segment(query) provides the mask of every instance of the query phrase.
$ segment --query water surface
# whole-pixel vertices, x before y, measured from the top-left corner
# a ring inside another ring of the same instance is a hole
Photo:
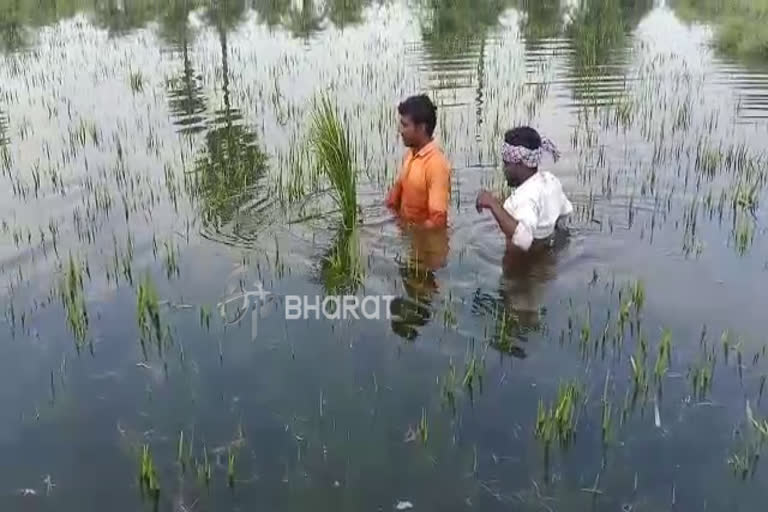
[[[683,24],[670,6],[648,2],[586,2],[581,18],[578,3],[493,1],[467,2],[278,1],[3,2],[0,113],[2,319],[0,349],[0,502],[4,510],[242,510],[246,509],[391,510],[404,500],[420,510],[754,510],[766,499],[764,469],[758,464],[743,476],[738,461],[758,453],[760,432],[747,417],[747,402],[758,426],[768,411],[760,401],[766,372],[763,313],[768,306],[764,210],[766,70],[711,51],[712,26]],[[506,128],[529,123],[558,143],[564,158],[547,168],[560,177],[576,208],[569,240],[531,260],[508,253],[492,217],[476,213],[473,201],[481,187],[506,195],[496,151]],[[404,234],[381,201],[403,155],[395,116],[398,101],[418,91],[430,94],[439,106],[438,140],[455,166],[448,234]],[[322,92],[332,96],[352,136],[358,157],[361,225],[351,233],[342,231],[325,183],[314,175],[307,140],[312,102]],[[393,320],[284,321],[282,300],[287,294],[333,295],[342,293],[395,295]],[[538,404],[550,405],[566,380],[583,388],[575,439],[546,446],[534,435]],[[259,282],[271,293],[252,341],[250,315],[232,325],[218,315],[217,304]],[[160,331],[142,332],[138,296],[148,283],[158,291]],[[141,490],[139,454],[149,447],[161,490],[156,503]],[[671,363],[658,379],[653,376],[660,344],[667,328],[672,338]],[[633,364],[646,368],[646,385],[636,383]],[[608,403],[611,428],[606,436],[601,428]],[[631,288],[644,291],[644,300],[631,302]],[[228,456],[234,454],[234,475],[228,479]]]

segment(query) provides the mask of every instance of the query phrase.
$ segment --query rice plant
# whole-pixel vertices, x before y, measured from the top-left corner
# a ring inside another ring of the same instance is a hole
[[[159,346],[163,336],[159,310],[159,305],[158,294],[150,277],[147,273],[138,287],[137,304],[137,320],[139,327],[142,342],[150,340],[153,335]]]
[[[419,424],[417,428],[417,434],[422,443],[426,445],[429,437],[429,428],[427,416],[426,408],[422,408],[421,418]]]
[[[671,339],[672,341],[671,332],[666,328],[663,333],[661,341],[659,345],[658,352],[654,369],[654,375],[658,383],[663,378],[671,363]]]
[[[315,101],[314,109],[312,113],[309,140],[318,169],[330,181],[332,198],[341,212],[344,227],[351,228],[357,223],[358,208],[357,201],[357,177],[355,167],[355,155],[350,136],[339,115],[328,96],[323,96]]]
[[[236,454],[231,445],[228,449],[227,474],[227,479],[229,487],[233,489],[235,482],[235,468]]]
[[[572,442],[575,435],[583,392],[581,385],[575,381],[560,383],[555,401],[548,408],[541,399],[538,408],[534,434],[536,438],[542,441],[546,448],[554,441],[558,441],[563,447],[567,447]]]
[[[160,489],[157,472],[153,461],[151,451],[149,445],[144,444],[140,454],[139,467],[140,465],[139,479],[142,491],[148,493],[153,499],[158,500]]]
[[[68,324],[74,335],[77,346],[79,347],[85,344],[88,328],[88,317],[84,295],[83,282],[83,270],[80,263],[70,256],[60,284],[60,295],[62,303],[66,311]]]
[[[349,228],[343,227],[338,233],[333,245],[323,258],[320,271],[325,292],[332,295],[343,294],[354,294],[363,283],[365,271],[365,267],[361,253],[358,227],[354,225]]]

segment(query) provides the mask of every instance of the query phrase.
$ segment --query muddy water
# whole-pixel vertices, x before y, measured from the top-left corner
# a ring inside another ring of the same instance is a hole
[[[300,509],[391,510],[403,501],[423,510],[660,510],[755,510],[765,497],[764,467],[740,467],[760,449],[760,430],[747,417],[747,402],[757,425],[767,414],[762,397],[766,265],[763,200],[766,73],[710,51],[711,26],[686,25],[665,5],[619,4],[566,29],[568,5],[499,3],[270,2],[124,4],[5,7],[0,84],[0,133],[3,305],[0,402],[0,502],[6,510],[138,510]],[[505,128],[530,123],[559,144],[564,158],[547,168],[559,176],[576,209],[569,239],[527,260],[508,252],[493,220],[473,207],[481,187],[505,195],[496,151]],[[439,105],[438,139],[454,165],[449,232],[404,233],[381,202],[403,152],[396,130],[396,102],[419,90],[429,93]],[[361,225],[350,234],[342,231],[325,183],[313,178],[306,140],[312,101],[321,92],[329,92],[342,112],[358,155]],[[391,295],[395,317],[376,320],[284,320],[286,295],[340,295]],[[546,445],[534,434],[539,403],[550,405],[566,380],[583,389],[573,439]],[[216,307],[258,284],[270,293],[260,310],[254,339],[251,313]],[[147,281],[157,290],[160,335],[142,333],[137,295]],[[161,489],[156,504],[140,484],[139,453],[147,445]],[[664,329],[671,333],[671,356],[667,370],[654,375]],[[81,337],[72,323],[82,303],[88,323]],[[82,289],[65,278],[71,261],[82,273]],[[609,429],[601,429],[608,404]]]

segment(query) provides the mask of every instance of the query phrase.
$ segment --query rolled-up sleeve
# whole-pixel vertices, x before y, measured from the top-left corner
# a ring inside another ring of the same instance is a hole
[[[535,204],[531,201],[525,201],[518,203],[507,201],[504,206],[505,209],[518,223],[512,238],[512,243],[526,252],[532,245],[534,238],[534,229],[538,222],[538,212]]]

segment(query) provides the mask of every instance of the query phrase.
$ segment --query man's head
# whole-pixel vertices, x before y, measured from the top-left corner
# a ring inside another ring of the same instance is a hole
[[[505,143],[510,146],[521,146],[531,150],[535,150],[542,146],[542,139],[538,132],[533,128],[526,126],[522,126],[511,129],[505,133]],[[510,187],[518,187],[531,176],[537,172],[537,168],[532,168],[527,166],[521,162],[512,162],[504,161],[504,173]]]
[[[406,100],[399,104],[398,109],[400,116],[400,133],[404,144],[408,147],[414,148],[419,148],[425,145],[431,141],[436,125],[436,113],[437,109],[428,96],[424,95],[408,97]]]

